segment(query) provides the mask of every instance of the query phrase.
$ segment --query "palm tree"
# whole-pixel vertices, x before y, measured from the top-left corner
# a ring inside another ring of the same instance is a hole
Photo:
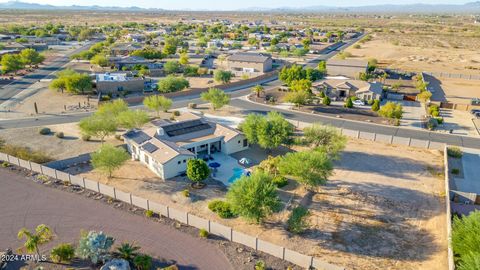
[[[40,258],[40,254],[38,246],[46,243],[50,241],[53,235],[51,229],[44,224],[36,226],[35,233],[30,232],[27,228],[23,228],[18,232],[17,236],[19,240],[25,238],[24,248],[29,252],[35,252]]]
[[[119,247],[118,247],[116,252],[115,253],[116,257],[127,260],[129,263],[133,265],[134,260],[137,255],[140,254],[136,251],[140,250],[140,247],[129,243],[124,243]]]
[[[260,85],[257,85],[253,87],[252,90],[252,91],[256,93],[257,97],[260,97],[260,94],[264,91],[264,87]]]

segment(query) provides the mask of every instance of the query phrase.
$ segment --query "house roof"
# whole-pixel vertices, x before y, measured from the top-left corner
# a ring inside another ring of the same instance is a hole
[[[347,89],[356,93],[368,92],[372,92],[376,94],[381,95],[383,91],[383,87],[381,83],[377,82],[372,82],[372,83],[359,80],[353,80],[331,79],[326,79],[313,84],[314,87],[323,86],[334,89],[337,88],[343,89]]]
[[[271,56],[257,53],[237,53],[228,57],[228,61],[248,62],[260,63],[264,63],[266,61],[271,58]]]

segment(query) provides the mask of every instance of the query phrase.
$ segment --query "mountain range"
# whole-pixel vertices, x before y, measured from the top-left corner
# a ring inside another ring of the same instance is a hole
[[[286,7],[269,8],[263,7],[251,7],[231,11],[248,12],[268,12],[299,13],[303,12],[314,13],[388,13],[468,13],[472,14],[476,13],[480,13],[480,1],[463,4],[393,4],[345,7],[327,6]],[[93,6],[83,6],[77,5],[67,6],[63,6],[29,3],[18,1],[9,1],[4,3],[0,3],[0,9],[12,9],[35,10],[71,10],[126,11],[146,12],[165,11],[164,9],[158,8],[143,8],[135,6],[130,7],[102,6],[95,5]]]

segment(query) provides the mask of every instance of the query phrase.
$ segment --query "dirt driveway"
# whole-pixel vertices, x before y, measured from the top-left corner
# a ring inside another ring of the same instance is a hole
[[[54,240],[40,249],[46,250],[62,242],[77,242],[81,229],[102,231],[116,238],[116,245],[128,240],[142,247],[142,251],[158,258],[177,261],[181,269],[213,269],[224,270],[233,268],[226,256],[215,246],[198,238],[193,237],[168,226],[150,221],[143,217],[131,214],[87,198],[59,190],[38,185],[7,169],[0,169],[0,203],[2,207],[0,222],[0,250],[10,247],[15,249],[21,246],[21,242],[16,238],[17,231],[23,227],[32,229],[39,224],[46,224],[53,229],[55,236]]]

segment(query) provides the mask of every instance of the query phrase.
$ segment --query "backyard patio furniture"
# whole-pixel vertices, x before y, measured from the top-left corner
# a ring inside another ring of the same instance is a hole
[[[244,166],[247,166],[251,164],[253,162],[249,159],[244,157],[245,158],[241,158],[238,162],[240,164]]]

